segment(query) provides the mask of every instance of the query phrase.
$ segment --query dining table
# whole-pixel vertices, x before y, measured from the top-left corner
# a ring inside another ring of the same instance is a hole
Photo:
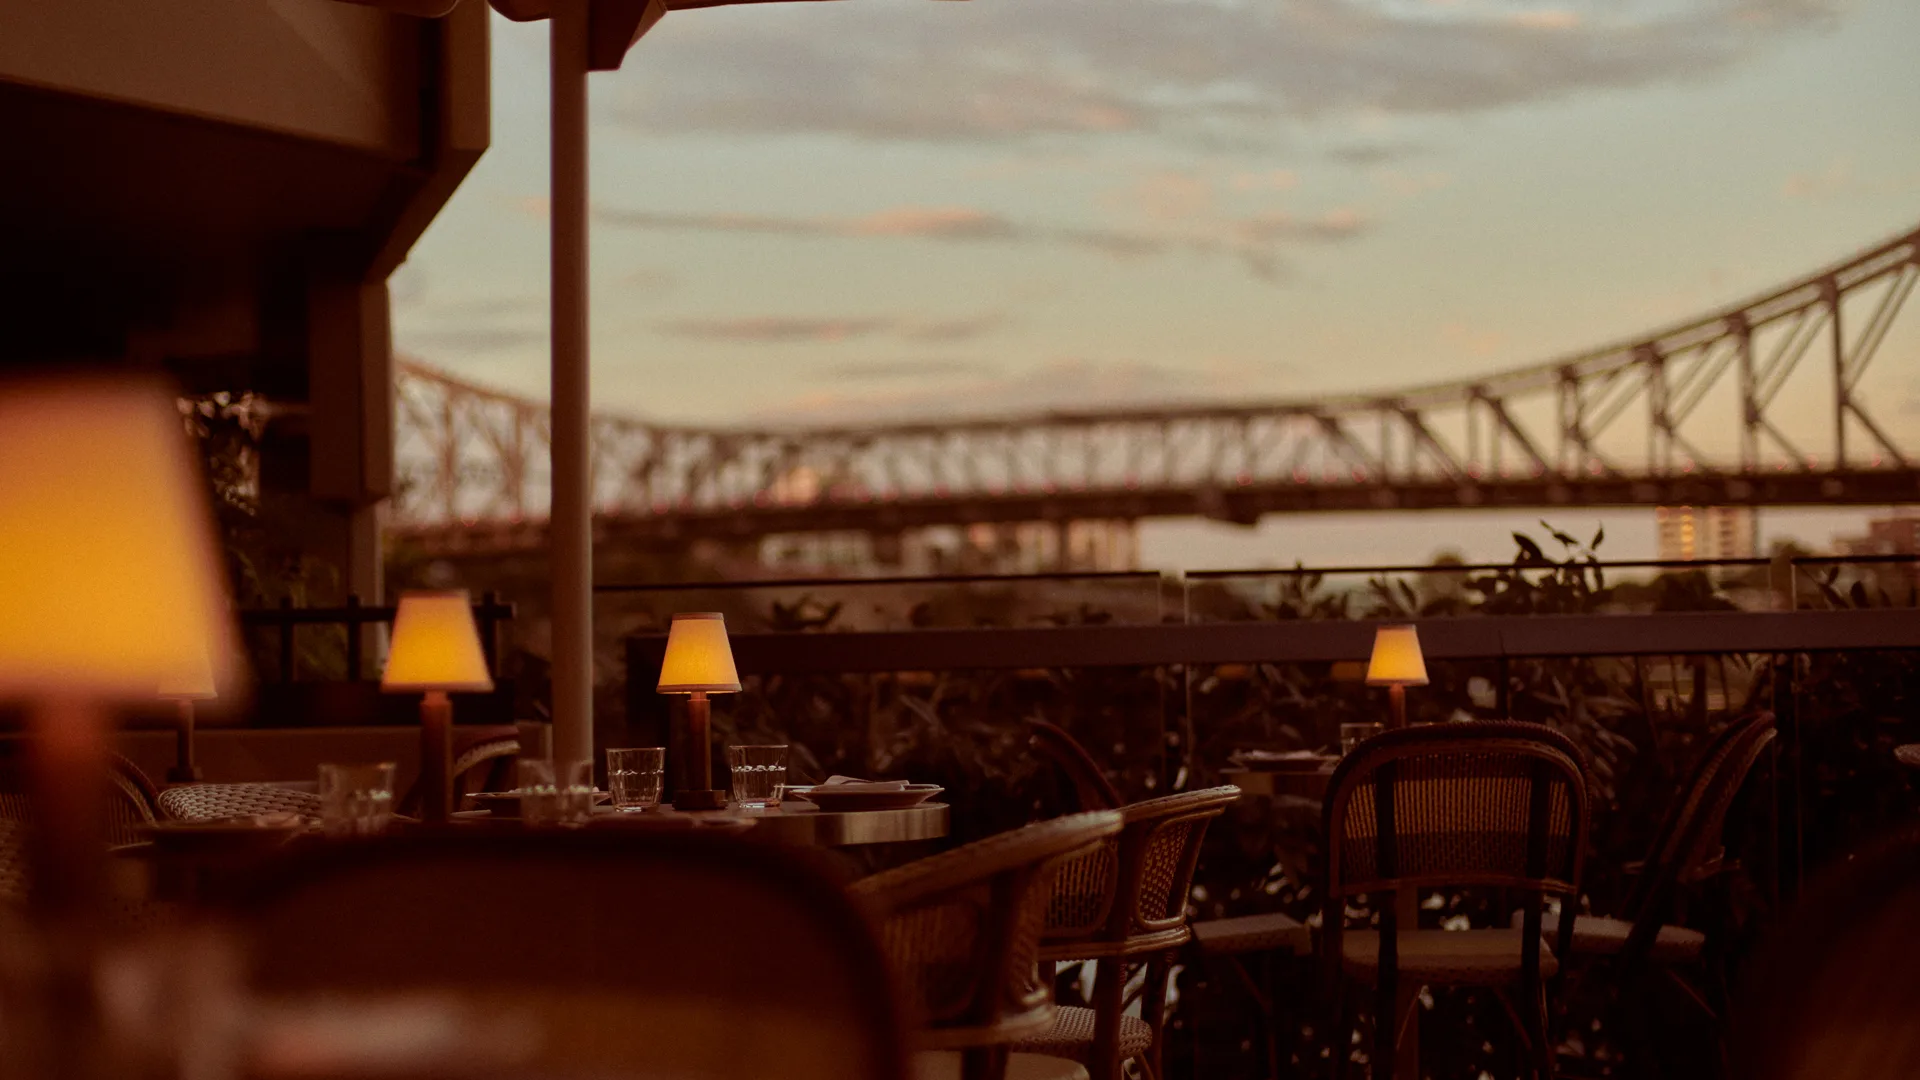
[[[605,805],[595,806],[584,827],[658,829],[665,831],[709,829],[747,833],[751,838],[792,845],[840,848],[941,839],[949,834],[950,805],[931,801],[904,808],[828,811],[801,801],[785,800],[768,808],[683,811],[664,804],[640,810],[621,811]],[[456,813],[453,820],[459,824],[519,826],[518,819],[481,810]]]

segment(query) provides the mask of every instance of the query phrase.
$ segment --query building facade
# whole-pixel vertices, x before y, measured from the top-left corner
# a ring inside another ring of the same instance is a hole
[[[1754,558],[1758,552],[1758,515],[1754,507],[1738,506],[1681,507],[1656,507],[1657,557],[1664,561],[1683,561]]]

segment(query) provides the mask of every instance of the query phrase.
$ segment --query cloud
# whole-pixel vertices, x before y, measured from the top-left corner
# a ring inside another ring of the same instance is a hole
[[[1500,330],[1478,329],[1457,321],[1441,324],[1440,337],[1446,345],[1471,357],[1480,359],[1492,356],[1506,343],[1507,335]]]
[[[1190,170],[1162,169],[1148,173],[1113,200],[1137,215],[1159,222],[1184,221],[1210,215],[1215,207],[1213,187],[1208,178]]]
[[[1820,200],[1851,193],[1861,185],[1852,162],[1846,158],[1836,158],[1819,170],[1793,174],[1789,176],[1782,186],[1782,193],[1789,198]]]
[[[1272,212],[1245,217],[1208,219],[1185,229],[1150,231],[1114,228],[1036,225],[1017,222],[993,212],[969,207],[899,207],[856,217],[809,217],[723,213],[679,213],[597,208],[594,216],[605,225],[647,230],[688,231],[803,237],[886,238],[961,243],[1045,244],[1078,248],[1114,258],[1142,258],[1180,251],[1237,256],[1260,278],[1276,279],[1281,245],[1288,243],[1324,243],[1354,239],[1365,231],[1366,221],[1356,209],[1338,209],[1312,218]]]
[[[1377,142],[1342,145],[1327,151],[1326,156],[1337,164],[1360,168],[1375,166],[1403,160],[1425,152],[1423,147],[1406,143],[1383,143]]]
[[[437,356],[449,353],[481,353],[496,352],[537,345],[543,346],[549,341],[549,331],[543,327],[524,327],[472,325],[468,326],[403,330],[395,336],[406,350],[422,354],[430,363]]]
[[[1291,169],[1273,169],[1262,172],[1238,172],[1229,177],[1229,184],[1235,191],[1260,191],[1265,190],[1278,191],[1291,190],[1299,185],[1299,174]]]
[[[899,328],[900,335],[911,341],[929,343],[947,343],[967,341],[990,335],[1007,325],[1011,320],[1003,314],[994,313],[965,318],[903,323]]]
[[[678,287],[681,283],[681,277],[672,271],[657,267],[639,267],[622,274],[617,280],[622,287],[637,290],[653,292],[664,292]]]
[[[660,331],[671,335],[690,338],[753,343],[836,342],[871,336],[890,325],[887,319],[849,319],[761,316],[740,318],[670,320],[658,324]]]
[[[1544,9],[1540,10],[1522,10],[1509,13],[1504,17],[1513,25],[1526,28],[1548,30],[1572,30],[1580,26],[1584,20],[1578,12],[1565,9]]]
[[[992,140],[1006,137],[1146,132],[1193,138],[1273,140],[1276,122],[1375,112],[1386,115],[1464,114],[1606,90],[1698,79],[1743,62],[1783,37],[1834,26],[1845,0],[1667,0],[1658,4],[1621,5],[1615,0],[1568,0],[1548,10],[1526,0],[1415,6],[1366,0],[1133,0],[1038,0],[951,5],[910,2],[729,8],[674,13],[653,32],[647,63],[628,65],[615,85],[614,116],[638,129],[661,133],[837,134],[879,139]]]
[[[995,374],[998,370],[994,365],[980,361],[953,359],[903,359],[846,363],[826,369],[822,374],[826,377],[853,381],[931,378],[950,378],[956,376],[982,376]]]
[[[1375,174],[1374,180],[1384,191],[1399,197],[1410,197],[1441,189],[1449,185],[1453,178],[1450,173],[1438,170],[1414,172],[1397,169],[1384,169]]]
[[[834,343],[886,335],[917,343],[952,343],[971,340],[991,334],[1008,323],[1008,318],[998,312],[962,318],[927,320],[897,317],[811,317],[761,316],[722,318],[686,318],[666,321],[656,324],[662,333],[687,338],[755,344]]]

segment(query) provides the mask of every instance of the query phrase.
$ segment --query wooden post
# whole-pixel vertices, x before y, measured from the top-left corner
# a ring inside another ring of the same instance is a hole
[[[553,0],[550,27],[551,131],[551,503],[549,529],[552,617],[551,674],[555,761],[592,760],[592,626],[591,473],[589,432],[587,90],[590,0]]]

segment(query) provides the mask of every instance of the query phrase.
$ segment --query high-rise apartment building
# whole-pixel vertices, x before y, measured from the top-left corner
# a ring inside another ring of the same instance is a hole
[[[1679,561],[1752,558],[1758,551],[1758,516],[1754,508],[1742,506],[1704,506],[1657,507],[1658,559]]]

